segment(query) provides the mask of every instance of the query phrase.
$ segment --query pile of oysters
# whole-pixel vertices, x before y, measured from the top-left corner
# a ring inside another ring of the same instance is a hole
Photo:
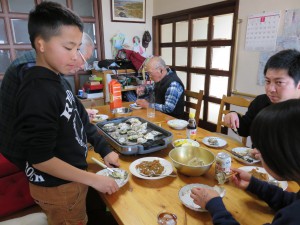
[[[106,123],[102,128],[103,130],[122,145],[127,144],[125,145],[130,145],[143,144],[149,141],[153,141],[156,137],[162,135],[162,133],[158,131],[151,129],[148,128],[148,124],[147,122],[143,123],[137,118],[129,118],[129,119],[123,122],[119,123]]]

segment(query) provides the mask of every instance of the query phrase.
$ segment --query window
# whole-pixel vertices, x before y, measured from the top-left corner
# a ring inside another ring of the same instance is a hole
[[[220,102],[223,94],[230,95],[234,56],[236,24],[238,12],[238,0],[230,0],[189,9],[153,17],[154,27],[153,35],[154,39],[154,54],[159,55],[165,60],[167,65],[176,70],[178,75],[185,85],[186,89],[194,91],[204,90],[204,96],[201,115],[200,127],[213,131],[216,131],[216,126]]]
[[[32,49],[29,39],[28,30],[27,31],[28,15],[29,11],[37,4],[41,3],[44,0],[22,0],[22,4],[20,4],[20,0],[1,0],[0,5],[0,82],[6,70],[9,65],[13,60],[22,55],[26,51]],[[98,16],[101,15],[101,0],[51,0],[54,2],[58,2],[75,11],[82,19],[84,23],[84,31],[89,34],[94,41],[95,45],[95,50],[93,56],[88,62],[91,63],[96,60],[101,60],[104,56],[104,44],[100,37],[100,33],[103,33],[102,28],[102,18]],[[73,78],[75,82],[74,92],[79,89],[79,75],[89,74],[88,72],[80,71]]]

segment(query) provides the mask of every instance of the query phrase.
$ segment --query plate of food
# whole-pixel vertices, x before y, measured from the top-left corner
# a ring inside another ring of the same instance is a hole
[[[223,147],[227,145],[227,142],[225,140],[218,137],[206,137],[204,138],[203,138],[202,142],[207,146],[215,148],[219,148]]]
[[[171,174],[173,170],[172,164],[168,161],[162,158],[156,157],[145,157],[136,160],[130,164],[129,171],[135,176],[143,179],[147,179],[152,180],[164,178],[166,176]]]
[[[251,150],[253,149],[246,147],[236,147],[231,150],[233,157],[234,158],[238,161],[239,161],[245,164],[250,165],[260,162],[260,160],[256,159],[251,156]]]
[[[200,144],[196,141],[189,139],[178,139],[176,140],[172,143],[173,147],[189,146],[200,147]]]
[[[120,188],[125,185],[128,181],[129,179],[129,175],[127,171],[119,168],[113,168],[115,174],[111,174],[113,173],[106,169],[104,169],[99,171],[95,174],[106,176],[113,177],[111,178],[115,179],[115,180],[119,187]]]
[[[143,108],[135,103],[131,104],[130,103],[130,108],[136,109],[140,109]]]
[[[188,123],[187,121],[179,119],[172,119],[174,120],[170,120],[166,123],[172,128],[178,130],[185,129],[187,127]]]
[[[266,171],[263,167],[247,166],[242,167],[238,168],[240,169],[250,173],[251,174],[255,177],[259,179],[273,184],[276,183],[277,183],[279,187],[281,187],[285,191],[288,186],[288,185],[287,181],[277,181],[269,174]]]
[[[204,184],[195,183],[193,184],[189,184],[184,186],[180,189],[178,194],[179,198],[183,205],[187,206],[186,207],[195,211],[203,212],[207,212],[207,210],[206,209],[202,209],[200,206],[195,204],[190,196],[191,192],[191,189],[199,187],[202,188],[212,189],[217,191],[219,193],[220,197],[224,197],[225,195],[225,190],[223,187],[217,186],[216,185],[212,187]]]
[[[92,122],[101,122],[109,118],[109,116],[107,115],[101,114],[97,114],[93,116]]]

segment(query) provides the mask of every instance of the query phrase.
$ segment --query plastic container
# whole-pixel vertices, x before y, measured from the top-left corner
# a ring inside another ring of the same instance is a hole
[[[110,109],[111,111],[117,108],[123,107],[122,106],[122,100],[121,85],[117,80],[113,79],[109,84],[110,103]]]

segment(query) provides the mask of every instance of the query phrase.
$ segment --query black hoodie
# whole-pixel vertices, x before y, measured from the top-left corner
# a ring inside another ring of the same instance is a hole
[[[86,158],[88,149],[87,142],[90,142],[94,147],[101,151],[102,158],[111,151],[103,137],[99,135],[94,125],[90,123],[88,116],[83,106],[77,98],[72,93],[69,83],[61,76],[56,74],[52,71],[43,67],[36,66],[29,69],[26,73],[16,97],[16,104],[14,126],[13,128],[14,140],[11,144],[10,151],[18,154],[19,161],[23,161],[25,168],[25,172],[30,182],[42,186],[57,186],[69,182],[52,176],[36,169],[31,165],[46,161],[54,157],[56,157],[78,168],[85,170],[87,166]]]

